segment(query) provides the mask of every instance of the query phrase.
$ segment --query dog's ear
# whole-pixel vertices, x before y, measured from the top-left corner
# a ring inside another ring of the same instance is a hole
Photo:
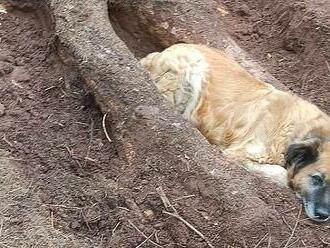
[[[300,169],[316,161],[318,156],[318,148],[320,147],[321,141],[319,138],[311,138],[298,143],[294,143],[289,146],[285,157],[285,168],[290,169],[293,165],[293,175],[297,173]]]

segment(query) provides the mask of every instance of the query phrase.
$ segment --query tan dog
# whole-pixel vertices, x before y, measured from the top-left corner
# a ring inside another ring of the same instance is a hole
[[[288,92],[283,92],[264,82],[257,80],[237,63],[220,51],[199,45],[179,44],[171,47],[160,53],[154,52],[140,61],[150,73],[156,83],[159,90],[187,120],[191,121],[210,142],[220,147],[223,152],[232,158],[241,161],[251,171],[255,171],[273,179],[283,185],[289,184],[303,200],[306,214],[311,218],[317,221],[327,221],[330,217],[330,139],[330,118],[314,105]]]

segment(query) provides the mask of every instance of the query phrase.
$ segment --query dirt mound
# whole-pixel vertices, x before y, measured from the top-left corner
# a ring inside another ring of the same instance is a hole
[[[109,214],[116,215],[116,207],[119,203],[115,193],[111,189],[115,184],[115,180],[121,168],[116,164],[116,156],[113,145],[104,136],[102,128],[102,115],[94,105],[93,101],[83,88],[77,71],[63,66],[58,62],[53,44],[53,35],[48,32],[49,28],[46,18],[39,12],[28,8],[20,10],[13,9],[10,13],[0,15],[2,27],[1,32],[0,58],[1,68],[1,103],[4,107],[4,113],[1,117],[1,149],[7,152],[1,155],[1,234],[1,246],[12,247],[91,247],[95,244],[82,234],[80,241],[75,236],[81,236],[76,230],[84,230],[93,234],[100,228],[111,230],[119,222],[114,218],[106,219]],[[101,176],[98,180],[92,178]]]
[[[204,234],[214,247],[327,247],[329,228],[327,224],[318,226],[300,216],[299,206],[291,193],[268,184],[262,179],[250,175],[223,158],[218,151],[205,145],[195,146],[203,138],[197,135],[191,138],[181,121],[166,114],[159,116],[157,108],[142,105],[135,109],[132,127],[136,129],[135,141],[145,143],[145,153],[131,162],[122,158],[119,144],[108,140],[103,131],[103,116],[84,84],[86,80],[76,66],[69,66],[58,47],[58,38],[54,31],[54,24],[48,13],[33,3],[13,7],[8,14],[0,13],[0,93],[0,148],[0,247],[131,247],[163,247],[207,247],[205,241],[180,221],[163,212],[173,210],[165,207],[159,193],[159,187],[163,188],[168,198],[181,216]],[[138,56],[155,49],[161,49],[164,45],[154,40],[143,29],[138,28],[135,34],[130,28],[123,30],[123,23],[133,23],[135,17],[119,13],[111,20],[116,30]],[[197,157],[211,168],[218,168],[220,164],[221,171],[213,178],[196,163]],[[168,138],[160,135],[174,127],[178,130]],[[152,136],[144,128],[155,129],[160,136]],[[95,13],[91,12],[80,16],[81,20],[86,20]],[[193,148],[187,151],[183,149],[185,143],[191,143]],[[134,39],[140,39],[140,43],[133,44]],[[118,126],[106,127],[115,131]],[[219,156],[215,160],[210,151]],[[90,42],[98,39],[97,33]],[[121,62],[126,68],[130,63]],[[70,4],[63,7],[72,10]],[[69,21],[62,16],[63,22]],[[71,12],[79,13],[79,9]]]
[[[330,25],[329,16],[330,2],[316,0],[306,1],[302,0],[296,1],[286,1],[282,0],[268,1],[224,1],[218,0],[219,3],[230,13],[223,18],[226,24],[227,30],[236,40],[241,47],[245,49],[256,58],[267,69],[284,84],[290,88],[293,92],[297,93],[315,103],[329,113],[330,109],[330,104],[328,100],[330,96],[329,76],[330,74]]]

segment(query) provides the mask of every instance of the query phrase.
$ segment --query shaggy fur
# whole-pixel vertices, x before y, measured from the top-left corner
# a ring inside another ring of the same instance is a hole
[[[185,44],[177,44],[159,53],[152,53],[140,61],[150,73],[160,91],[173,105],[176,110],[195,125],[211,144],[216,144],[226,154],[233,159],[241,161],[249,170],[257,172],[276,181],[282,185],[289,183],[304,200],[313,203],[305,203],[306,212],[311,218],[316,219],[322,215],[324,220],[330,213],[330,145],[327,140],[330,135],[330,118],[314,105],[289,92],[280,91],[269,84],[256,79],[232,59],[220,51],[199,45]],[[317,181],[324,184],[322,189],[310,190]],[[313,199],[317,194],[322,200]]]

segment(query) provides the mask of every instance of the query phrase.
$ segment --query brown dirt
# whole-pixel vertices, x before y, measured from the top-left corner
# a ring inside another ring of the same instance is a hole
[[[52,32],[52,23],[48,17],[31,5],[19,9],[15,8],[8,14],[0,14],[0,81],[1,85],[0,112],[0,184],[0,247],[136,247],[146,239],[127,223],[128,218],[148,235],[156,231],[160,241],[166,247],[206,247],[205,243],[181,223],[162,214],[163,205],[154,189],[161,184],[171,200],[182,216],[203,232],[218,247],[254,247],[260,242],[259,247],[267,247],[270,241],[272,247],[283,247],[291,234],[299,210],[291,192],[279,190],[275,185],[266,185],[262,179],[252,177],[241,171],[236,172],[246,180],[246,189],[229,188],[224,177],[221,183],[223,191],[215,193],[216,181],[206,175],[188,171],[191,164],[189,156],[180,158],[187,163],[187,172],[183,173],[157,154],[147,159],[145,166],[128,168],[117,154],[116,144],[109,143],[102,130],[102,115],[90,95],[84,88],[78,71],[61,63],[54,45],[56,38]],[[164,45],[152,39],[142,30],[137,28],[135,32],[123,23],[133,23],[134,17],[119,13],[112,20],[116,30],[138,57],[150,51],[161,49]],[[326,224],[318,226],[301,218],[289,247],[327,247],[330,226]],[[259,60],[286,84],[292,77],[286,73],[277,74],[274,64],[269,65],[260,52],[253,51]],[[284,52],[276,45],[270,54],[280,54],[292,63],[299,56],[292,51]],[[251,34],[236,34],[234,29],[233,36],[248,40],[241,43],[248,48]],[[238,17],[227,17],[228,23],[250,25]],[[315,99],[321,106],[328,110],[327,95],[322,95],[321,100]],[[257,40],[261,48],[268,52],[267,38]],[[323,67],[318,71],[319,79],[325,77],[327,68]],[[314,91],[319,90],[317,81],[313,80],[309,85]],[[150,217],[143,211],[151,209],[155,215]],[[141,132],[140,138],[148,140],[153,137],[144,137],[143,130],[136,130]],[[169,157],[181,157],[182,153],[165,155]],[[288,223],[288,227],[283,230],[283,219]],[[250,194],[258,195],[259,199],[251,199]],[[290,87],[299,90],[299,86],[292,83]],[[171,146],[157,141],[160,147]],[[320,48],[326,49],[328,44],[319,44]],[[284,70],[288,65],[275,65]],[[295,71],[307,71],[302,66]],[[155,247],[147,242],[143,247]],[[251,184],[260,185],[249,190]],[[180,183],[181,178],[185,178],[185,184]],[[141,40],[136,43],[131,41],[137,38]],[[315,56],[314,62],[321,56]],[[188,198],[179,199],[189,194]],[[249,212],[249,219],[244,216]],[[150,147],[151,152],[156,147]]]
[[[238,43],[243,48],[251,54],[268,70],[277,78],[294,92],[297,93],[315,103],[329,113],[330,109],[330,104],[329,100],[330,94],[330,20],[329,16],[330,2],[326,0],[309,0],[287,1],[283,0],[247,1],[228,1],[216,0],[230,13],[223,18],[226,24],[227,30]]]
[[[119,174],[120,167],[116,165],[116,155],[113,147],[104,136],[101,124],[102,115],[94,105],[92,99],[81,86],[81,80],[78,73],[71,68],[66,68],[59,63],[53,50],[53,35],[47,32],[49,23],[45,23],[46,18],[39,12],[28,9],[13,10],[10,14],[0,14],[1,30],[0,58],[1,68],[1,103],[4,107],[4,113],[1,117],[1,138],[0,142],[1,152],[1,187],[6,190],[1,193],[0,223],[2,232],[0,247],[61,247],[94,247],[93,243],[82,233],[86,232],[92,235],[102,229],[106,233],[119,222],[115,218],[108,218],[109,214],[116,216],[116,208],[120,202],[116,195],[110,190]],[[8,158],[15,158],[19,160],[8,167]],[[81,243],[77,243],[75,236],[81,236]],[[98,235],[99,243],[102,237]]]

